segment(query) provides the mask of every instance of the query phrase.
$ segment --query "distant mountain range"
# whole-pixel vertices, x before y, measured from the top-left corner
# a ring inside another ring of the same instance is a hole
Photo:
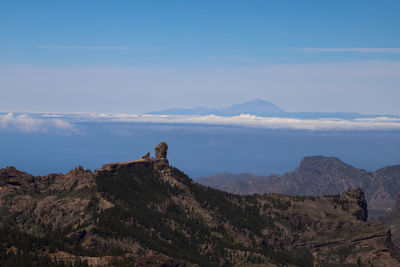
[[[240,104],[236,104],[225,108],[209,108],[205,107],[185,108],[175,108],[150,112],[147,114],[160,115],[211,115],[226,116],[237,116],[241,114],[249,114],[264,117],[284,117],[304,119],[331,118],[347,119],[380,117],[381,116],[394,117],[398,118],[399,116],[392,115],[372,114],[363,114],[355,112],[288,112],[284,110],[272,103],[261,99],[257,99]]]
[[[152,112],[149,114],[155,114],[178,115],[207,115],[211,114],[225,116],[230,116],[239,115],[244,113],[256,115],[275,114],[280,114],[286,112],[274,104],[270,102],[258,99],[241,104],[236,104],[229,107],[221,108],[209,108],[205,107],[185,108],[170,109]]]
[[[293,171],[280,175],[260,176],[247,173],[234,175],[236,174],[223,173],[196,179],[197,183],[233,193],[244,195],[251,194],[278,193],[292,195],[314,195],[319,196],[342,193],[351,188],[362,187],[365,191],[369,209],[379,211],[385,211],[393,207],[400,192],[400,165],[382,168],[374,172],[358,169],[341,161],[335,157],[312,156],[310,157],[305,157],[301,162],[300,166]]]

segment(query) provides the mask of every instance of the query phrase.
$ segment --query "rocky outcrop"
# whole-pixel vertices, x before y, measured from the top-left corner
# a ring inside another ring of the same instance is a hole
[[[168,146],[165,142],[162,142],[156,146],[155,149],[155,157],[156,159],[160,159],[164,158],[165,159],[167,158],[167,154]]]
[[[362,188],[357,188],[355,189],[349,190],[346,194],[347,196],[356,201],[359,207],[353,214],[358,220],[368,221],[367,220],[368,216],[367,203],[365,198],[364,191]]]
[[[26,187],[34,183],[34,177],[28,173],[22,172],[18,170],[14,167],[6,167],[8,168],[1,169],[0,172],[0,186],[8,186],[6,185],[13,186]]]
[[[102,167],[102,168],[96,170],[95,173],[96,174],[100,172],[107,171],[115,172],[122,168],[125,168],[133,165],[140,164],[151,164],[151,159],[150,159],[141,158],[136,160],[130,161],[119,162],[104,164]]]
[[[168,176],[170,175],[170,171],[169,160],[168,162],[167,157],[168,145],[164,142],[162,142],[156,146],[155,149],[155,153],[154,166],[156,170],[160,171],[163,176]]]
[[[70,190],[72,189],[79,190],[87,188],[89,189],[95,187],[95,182],[94,175],[91,170],[87,169],[85,170],[82,166],[78,166],[64,175],[59,175],[54,181],[54,182],[49,188],[53,190]]]
[[[377,219],[391,228],[391,235],[393,242],[398,248],[395,250],[399,252],[398,254],[400,257],[400,228],[398,227],[400,224],[400,194],[395,204],[390,212],[385,213],[381,214]]]
[[[153,164],[156,171],[160,171],[163,175],[167,175],[170,173],[170,169],[169,162],[167,158],[168,145],[164,142],[160,142],[155,148],[155,158],[150,158],[150,152],[146,153],[142,158],[136,160],[104,164],[101,169],[96,170],[95,173],[106,171],[116,172],[121,168],[127,168],[127,167],[139,164],[149,165]]]
[[[393,205],[392,211],[395,212],[400,213],[400,195],[399,195],[396,201],[394,207]]]

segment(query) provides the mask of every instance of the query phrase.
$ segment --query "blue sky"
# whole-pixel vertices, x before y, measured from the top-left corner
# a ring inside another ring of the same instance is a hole
[[[213,106],[220,107],[257,98],[268,100],[289,111],[354,111],[366,113],[400,114],[400,107],[395,100],[400,98],[400,1],[185,1],[1,1],[0,6],[0,110],[27,110],[109,112],[142,112],[173,107]]]

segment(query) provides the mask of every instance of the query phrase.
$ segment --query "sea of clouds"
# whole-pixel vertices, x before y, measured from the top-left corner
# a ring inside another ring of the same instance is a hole
[[[321,131],[329,131],[333,130],[340,131],[390,130],[400,130],[400,118],[392,117],[359,118],[351,119],[322,118],[318,119],[283,118],[273,117],[263,117],[246,114],[235,116],[198,115],[159,115],[137,114],[85,113],[4,113],[0,115],[0,130],[14,130],[29,133],[36,132],[51,133],[79,133],[79,123],[91,122],[100,123],[110,123],[114,122],[125,123],[157,123],[173,125],[176,124],[182,125],[182,124],[233,126],[255,128],[274,129]]]

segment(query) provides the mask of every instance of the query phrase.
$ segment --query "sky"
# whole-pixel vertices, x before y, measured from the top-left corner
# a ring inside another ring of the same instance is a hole
[[[400,87],[400,1],[287,1],[204,1],[84,1],[33,1],[3,0],[0,5],[0,111],[104,112],[140,113],[175,107],[193,107],[197,106],[222,107],[258,98],[268,100],[288,111],[352,111],[364,113],[400,115]]]

